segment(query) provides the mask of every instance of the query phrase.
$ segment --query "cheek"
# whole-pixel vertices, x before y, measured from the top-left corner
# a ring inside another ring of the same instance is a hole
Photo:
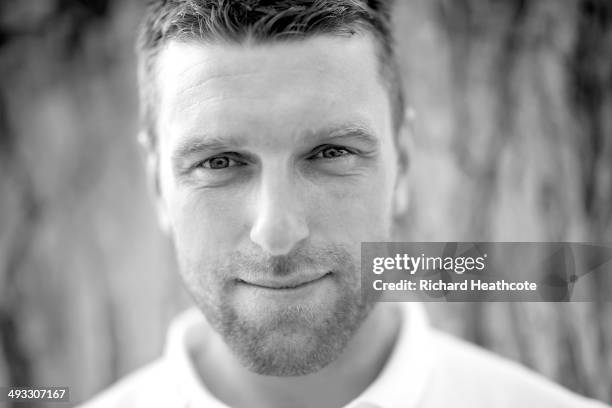
[[[201,189],[191,185],[182,184],[174,177],[170,164],[169,155],[164,155],[160,165],[160,180],[162,193],[167,210],[174,243],[180,258],[186,261],[200,263],[204,261],[211,263],[221,258],[223,254],[236,249],[236,243],[241,232],[244,227],[244,220],[242,216],[244,209],[241,203],[244,199],[242,189]],[[169,146],[163,145],[159,147],[169,152]]]
[[[226,191],[199,191],[195,190],[178,194],[170,209],[174,233],[175,244],[184,256],[194,259],[205,257],[212,260],[236,249],[237,244],[244,232],[244,220],[242,216],[244,209],[244,202],[236,192]]]
[[[311,199],[310,204],[314,210],[310,211],[311,217],[310,222],[312,237],[316,240],[318,236],[327,241],[360,247],[360,243],[364,241],[383,241],[389,239],[391,216],[391,198],[392,190],[382,174],[373,174],[366,180],[359,180],[359,182],[348,182],[342,183],[322,189],[315,194],[310,195]]]

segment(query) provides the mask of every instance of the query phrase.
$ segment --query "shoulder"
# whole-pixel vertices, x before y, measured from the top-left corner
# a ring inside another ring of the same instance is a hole
[[[433,396],[433,401],[442,398],[454,402],[454,406],[478,407],[483,406],[507,407],[528,406],[564,408],[606,408],[604,404],[583,397],[573,393],[557,384],[517,363],[447,334],[434,330],[431,337],[431,346],[437,356],[428,396]]]
[[[138,406],[148,392],[152,391],[163,385],[162,375],[163,371],[161,359],[147,365],[137,370],[123,378],[82,405],[76,408],[106,408],[110,407],[117,408]]]

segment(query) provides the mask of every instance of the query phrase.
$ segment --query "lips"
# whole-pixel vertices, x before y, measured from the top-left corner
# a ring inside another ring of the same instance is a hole
[[[238,279],[239,283],[245,284],[265,289],[282,290],[287,290],[296,289],[310,285],[319,281],[332,274],[328,271],[327,273],[315,275],[291,277],[290,279],[264,279],[260,278],[252,279]]]

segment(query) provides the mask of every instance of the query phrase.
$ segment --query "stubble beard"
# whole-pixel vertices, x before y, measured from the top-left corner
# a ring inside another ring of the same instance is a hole
[[[213,329],[217,332],[244,367],[257,374],[282,377],[307,375],[318,371],[337,359],[373,308],[374,300],[362,296],[359,271],[354,257],[342,247],[335,246],[331,248],[301,250],[279,260],[263,260],[239,254],[225,258],[233,261],[202,268],[199,262],[188,263],[181,268],[184,281],[189,292]],[[297,303],[288,305],[280,310],[276,308],[263,316],[251,317],[231,300],[232,281],[222,281],[211,276],[230,276],[227,272],[247,268],[264,273],[281,268],[283,273],[290,273],[293,267],[316,265],[326,265],[332,273],[329,277],[334,283],[337,296],[330,306],[325,308],[308,306]]]

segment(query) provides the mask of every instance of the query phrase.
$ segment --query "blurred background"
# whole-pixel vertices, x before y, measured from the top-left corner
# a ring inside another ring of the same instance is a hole
[[[0,10],[0,385],[70,385],[72,402],[81,402],[161,353],[166,327],[171,318],[190,303],[181,287],[169,243],[158,230],[137,145],[137,94],[133,42],[144,2],[136,0],[2,0]],[[417,114],[412,171],[410,216],[401,222],[406,241],[545,241],[612,242],[612,0],[399,0],[395,15],[399,56],[408,97]],[[522,363],[580,394],[612,402],[612,303],[603,301],[587,303],[504,303],[428,304],[434,325]],[[610,280],[593,286],[595,294],[612,290]]]

